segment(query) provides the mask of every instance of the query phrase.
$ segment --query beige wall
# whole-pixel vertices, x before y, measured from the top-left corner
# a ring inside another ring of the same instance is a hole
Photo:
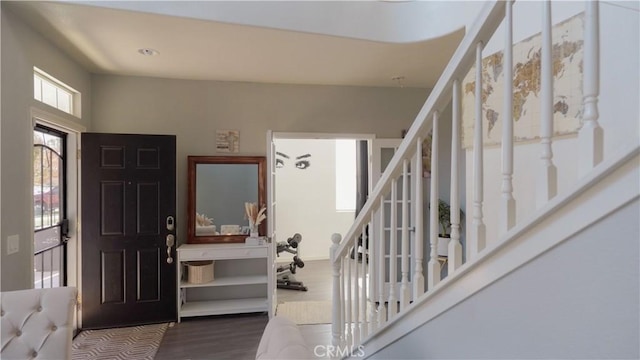
[[[240,154],[265,155],[266,131],[297,132],[374,133],[380,137],[397,137],[401,130],[409,126],[429,93],[424,89],[278,85],[163,79],[120,76],[91,75],[64,53],[19,20],[2,4],[2,109],[1,154],[2,158],[1,187],[2,210],[1,215],[2,265],[2,290],[31,288],[32,244],[31,205],[32,201],[31,170],[32,123],[30,117],[30,107],[40,108],[91,131],[122,133],[175,134],[178,141],[178,222],[180,242],[184,242],[185,228],[186,156],[190,154],[215,155],[213,136],[216,129],[238,129],[241,133]],[[33,100],[32,66],[38,67],[82,92],[82,119],[75,118]],[[10,235],[20,235],[20,252],[6,256],[6,238]]]
[[[186,156],[191,155],[223,155],[215,152],[214,134],[217,129],[234,129],[240,131],[240,155],[266,155],[266,130],[282,132],[372,133],[380,137],[398,137],[402,129],[409,128],[429,92],[425,89],[285,85],[184,80],[121,76],[93,75],[93,131],[103,132],[126,133],[173,134],[177,137],[177,214],[179,243],[185,242],[186,176]]]
[[[90,118],[91,80],[88,73],[77,64],[39,35],[26,26],[2,4],[1,23],[1,70],[2,76],[1,143],[1,193],[2,205],[0,235],[2,245],[0,258],[2,271],[0,290],[4,291],[32,287],[33,231],[31,221],[33,198],[31,181],[32,127],[30,112],[32,106],[48,111],[68,121],[90,128]],[[33,100],[33,69],[34,65],[71,86],[82,93],[82,120],[73,117]],[[6,243],[8,235],[18,235],[20,239],[20,252],[10,255],[6,255]]]

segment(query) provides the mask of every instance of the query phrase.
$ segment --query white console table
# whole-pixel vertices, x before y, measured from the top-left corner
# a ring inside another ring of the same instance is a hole
[[[234,244],[184,244],[177,248],[178,294],[178,322],[183,317],[271,311],[272,294],[275,281],[271,272],[272,264],[269,248],[270,244],[255,246],[248,246],[242,243]],[[186,278],[184,261],[202,261],[204,260],[214,260],[214,280],[210,282],[197,284],[189,283]]]

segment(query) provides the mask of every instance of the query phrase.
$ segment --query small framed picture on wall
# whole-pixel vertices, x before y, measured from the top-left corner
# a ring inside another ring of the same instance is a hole
[[[216,152],[233,153],[239,153],[239,130],[216,130]]]

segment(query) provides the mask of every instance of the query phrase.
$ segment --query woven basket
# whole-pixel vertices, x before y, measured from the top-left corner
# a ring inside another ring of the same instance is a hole
[[[210,282],[214,280],[214,263],[213,259],[208,261],[189,261],[184,263],[187,267],[187,282],[194,284],[200,284]]]

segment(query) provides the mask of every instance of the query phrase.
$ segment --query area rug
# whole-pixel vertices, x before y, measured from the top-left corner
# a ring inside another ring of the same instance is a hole
[[[294,322],[299,325],[312,324],[326,324],[332,322],[332,301],[296,301],[294,302],[285,302],[277,305],[276,315],[281,316],[285,316]]]
[[[74,339],[72,347],[72,360],[83,360],[87,359],[96,360],[119,359],[152,360],[158,350],[160,343],[169,324],[159,324],[98,330],[89,330],[83,331]]]

